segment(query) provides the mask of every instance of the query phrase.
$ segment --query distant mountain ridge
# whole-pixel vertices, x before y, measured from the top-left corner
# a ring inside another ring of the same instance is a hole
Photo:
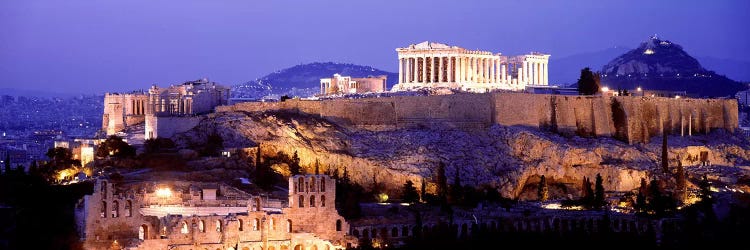
[[[232,86],[231,96],[235,98],[247,98],[258,99],[270,97],[273,98],[283,95],[306,97],[311,96],[319,92],[319,84],[321,78],[328,78],[337,73],[344,76],[361,77],[387,75],[387,84],[389,88],[397,83],[398,74],[377,69],[373,67],[346,63],[322,62],[313,62],[315,63],[302,64],[271,73],[258,79]]]
[[[637,48],[629,51],[617,57],[602,67],[602,84],[611,88],[623,88],[632,89],[639,87],[655,90],[678,91],[685,91],[690,95],[701,97],[723,97],[732,96],[738,91],[747,89],[746,85],[735,81],[706,69],[694,58],[685,52],[680,45],[667,40],[662,40],[654,35],[644,42]]]

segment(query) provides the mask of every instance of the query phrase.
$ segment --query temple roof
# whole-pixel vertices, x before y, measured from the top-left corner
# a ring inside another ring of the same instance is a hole
[[[450,46],[445,44],[433,42],[425,41],[415,45],[411,45],[410,48],[419,49],[448,49],[452,47]]]

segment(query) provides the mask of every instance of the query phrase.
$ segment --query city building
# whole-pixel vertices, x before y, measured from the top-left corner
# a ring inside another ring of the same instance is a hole
[[[335,210],[335,180],[325,175],[296,175],[289,178],[288,200],[274,199],[262,194],[250,194],[233,187],[218,183],[168,181],[125,183],[100,179],[95,182],[93,194],[84,196],[76,206],[76,221],[85,249],[225,249],[238,250],[261,249],[340,249],[357,246],[357,239],[349,234],[349,223]]]
[[[332,78],[324,78],[320,79],[320,95],[338,94],[340,93],[347,94],[377,92],[383,92],[387,90],[386,84],[387,77],[386,75],[374,76],[370,76],[363,78],[353,78],[350,76],[342,76],[339,74],[334,74]]]
[[[551,55],[534,52],[524,55],[510,57],[488,51],[474,50],[432,42],[427,41],[417,44],[412,44],[404,48],[397,48],[399,64],[399,81],[391,90],[398,91],[425,88],[447,88],[475,92],[485,92],[498,89],[519,91],[524,90],[527,85],[549,85],[548,78],[548,60]]]

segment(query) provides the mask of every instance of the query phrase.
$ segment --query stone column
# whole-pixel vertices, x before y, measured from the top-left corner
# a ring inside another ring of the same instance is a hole
[[[447,82],[454,82],[452,78],[453,76],[454,62],[454,57],[452,56],[450,56],[447,58],[448,62],[447,60],[448,65],[446,69],[447,78]]]
[[[443,79],[445,76],[444,67],[446,67],[445,63],[444,62],[444,57],[441,55],[439,58],[439,65],[438,78],[438,82],[444,82],[444,79]]]
[[[422,79],[421,83],[427,83],[427,58],[426,56],[422,56],[423,60],[422,65]]]
[[[404,82],[403,80],[405,77],[403,70],[404,65],[403,62],[404,59],[403,58],[399,58],[399,83],[403,83]]]
[[[540,85],[541,85],[541,79],[542,77],[540,67],[541,69],[541,63],[539,62],[538,61],[535,65],[535,73],[536,79],[535,84]]]
[[[530,80],[531,73],[530,66],[531,66],[530,62],[526,61],[524,63],[524,76],[525,84],[529,84]]]
[[[404,74],[406,74],[406,76],[404,76],[404,82],[411,82],[411,79],[408,77],[411,77],[411,67],[412,63],[411,62],[411,58],[407,57],[403,59],[406,61],[406,66]]]
[[[439,76],[440,72],[439,65],[438,66],[439,61],[435,61],[435,59],[441,59],[438,57],[432,57],[432,69],[430,72],[432,76],[430,79],[431,82],[441,82],[439,81],[435,81],[435,78]]]
[[[506,64],[501,64],[501,82],[505,83],[507,82],[506,71]]]
[[[543,68],[544,77],[543,84],[545,85],[549,85],[548,78],[548,64],[549,63],[545,62]]]

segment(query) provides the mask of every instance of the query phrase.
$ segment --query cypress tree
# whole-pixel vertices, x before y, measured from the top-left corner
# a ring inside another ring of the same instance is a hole
[[[662,142],[662,146],[661,163],[662,171],[663,173],[667,173],[669,172],[668,165],[668,156],[667,135],[667,131],[665,126],[663,130]]]
[[[445,165],[442,161],[438,163],[437,174],[437,189],[438,198],[441,204],[445,204],[447,200],[447,179],[445,173]]]
[[[10,155],[9,151],[6,155],[4,162],[4,173],[6,174],[10,174],[11,168]]]
[[[606,203],[605,202],[605,196],[603,184],[603,180],[600,174],[596,175],[595,185],[594,204],[597,209],[601,209]]]
[[[315,164],[315,174],[318,175],[319,173],[319,161],[320,160],[316,159]]]
[[[418,201],[419,199],[419,195],[411,180],[407,180],[403,187],[402,196],[403,201],[407,203],[414,203]]]
[[[290,163],[289,166],[290,175],[297,175],[301,174],[301,168],[299,164],[300,162],[297,151],[295,150]]]
[[[549,196],[549,192],[545,176],[543,175],[542,174],[537,191],[538,199],[543,202],[548,200]]]

